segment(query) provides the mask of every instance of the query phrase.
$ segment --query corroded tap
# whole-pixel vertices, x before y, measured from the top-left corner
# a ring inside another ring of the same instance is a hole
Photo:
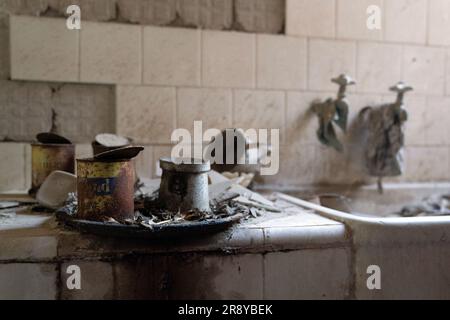
[[[337,98],[335,102],[336,112],[336,118],[335,123],[345,132],[347,128],[348,112],[349,110],[348,103],[346,99],[346,92],[347,86],[357,84],[349,75],[341,74],[340,76],[331,80],[333,82],[339,85],[338,93],[337,94]]]
[[[349,108],[346,98],[346,89],[348,85],[354,85],[356,82],[349,76],[342,73],[339,77],[331,79],[332,82],[338,84],[339,87],[336,99],[328,98],[326,101],[312,102],[312,110],[319,118],[319,128],[317,132],[318,139],[325,145],[333,147],[338,151],[342,151],[343,147],[340,141],[338,140],[333,126],[333,122],[346,133]]]
[[[406,85],[403,81],[399,81],[397,84],[389,88],[390,91],[397,92],[397,98],[395,102],[396,105],[401,106],[403,105],[404,94],[409,91],[411,91],[414,89],[410,86]]]
[[[365,139],[363,143],[365,156],[366,165],[369,174],[378,178],[378,190],[382,194],[382,178],[388,176],[397,176],[402,174],[403,170],[403,160],[402,151],[404,144],[404,137],[403,124],[407,119],[408,116],[403,104],[404,94],[414,89],[403,82],[399,82],[388,89],[397,93],[396,102],[384,104],[379,106],[369,106],[364,108],[360,111],[359,118],[362,127],[366,131],[364,135]]]

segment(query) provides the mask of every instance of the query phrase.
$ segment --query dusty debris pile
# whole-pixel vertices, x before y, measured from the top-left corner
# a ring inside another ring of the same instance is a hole
[[[158,196],[160,190],[152,186],[148,186],[141,182],[137,189],[134,199],[135,209],[134,217],[130,219],[119,220],[106,216],[100,218],[99,222],[103,222],[127,225],[137,225],[148,228],[152,228],[156,226],[171,224],[176,224],[190,222],[211,221],[231,217],[242,218],[246,219],[261,216],[267,211],[276,212],[281,212],[270,201],[266,200],[261,196],[241,186],[230,183],[217,184],[211,187],[210,211],[203,211],[195,209],[191,210],[173,212],[163,208]],[[72,193],[68,197],[64,209],[64,213],[76,218],[77,208],[77,198],[76,194]]]
[[[161,204],[158,198],[158,193],[157,191],[151,194],[138,195],[135,199],[135,207],[137,210],[134,223],[137,223],[145,227],[151,227],[154,225],[158,225],[172,223],[177,223],[193,221],[201,221],[217,219],[238,215],[242,217],[247,217],[250,213],[250,208],[237,202],[233,201],[232,197],[228,198],[225,198],[219,202],[215,202],[211,204],[211,211],[202,211],[197,209],[193,209],[186,211],[182,211],[172,212],[162,208]],[[238,194],[233,197],[240,196]]]
[[[422,216],[443,215],[450,215],[450,194],[445,195],[435,195],[424,198],[420,203],[406,206],[401,209],[397,214],[404,217]]]

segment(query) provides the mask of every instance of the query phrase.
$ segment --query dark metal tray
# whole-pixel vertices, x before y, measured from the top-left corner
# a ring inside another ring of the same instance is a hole
[[[189,236],[191,237],[220,232],[228,228],[234,223],[240,220],[244,216],[241,214],[237,214],[223,218],[213,219],[208,220],[155,225],[151,228],[138,225],[130,225],[108,222],[99,222],[75,219],[62,208],[56,214],[57,220],[70,228],[78,231],[102,236],[115,237],[159,239],[179,238]]]

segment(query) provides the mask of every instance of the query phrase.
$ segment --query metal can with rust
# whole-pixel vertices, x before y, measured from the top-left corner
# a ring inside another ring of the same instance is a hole
[[[183,212],[191,210],[198,210],[206,212],[210,212],[208,188],[208,173],[210,170],[210,162],[201,160],[196,164],[194,160],[188,159],[160,158],[160,166],[163,172],[159,191],[159,200],[165,209],[175,212],[179,211]]]
[[[49,174],[56,170],[65,171],[74,174],[75,158],[75,145],[71,144],[55,144],[33,143],[31,146],[31,154],[32,162],[31,166],[32,176],[32,185],[29,193],[34,194],[39,188]]]
[[[77,186],[78,206],[77,217],[80,219],[102,221],[107,217],[113,218],[119,222],[134,217],[134,189],[135,177],[134,162],[129,159],[121,160],[102,160],[91,158],[85,159],[77,159]]]

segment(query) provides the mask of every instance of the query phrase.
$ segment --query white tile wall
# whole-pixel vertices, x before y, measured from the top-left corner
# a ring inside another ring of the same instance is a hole
[[[255,46],[256,38],[254,34],[247,34],[235,32],[209,31],[204,31],[202,35],[202,86],[229,87],[250,88],[255,86]]]
[[[143,40],[143,52],[144,58],[143,69],[143,81],[145,84],[168,85],[175,85],[200,86],[200,68],[201,58],[200,54],[201,46],[201,34],[200,30],[196,30],[175,28],[144,27]]]
[[[185,88],[180,88],[177,93],[177,127],[188,129],[192,134],[194,121],[202,121],[203,130],[210,128],[226,129],[232,126],[232,90],[228,89],[219,89],[213,88],[209,89]]]
[[[318,124],[318,120],[311,110],[311,103],[317,99],[322,97],[322,94],[307,92],[296,92],[292,91],[287,93],[286,125],[286,143],[287,145],[295,143],[317,143],[317,137],[316,132]],[[335,94],[330,92],[329,97]],[[326,92],[323,96],[327,96]]]
[[[432,145],[436,146],[441,145],[445,145],[449,143],[450,133],[450,98],[432,97],[427,97],[427,107],[424,113],[424,117],[421,119],[424,123],[425,128],[424,132],[425,138],[427,145]]]
[[[80,78],[82,82],[101,83],[140,84],[142,80],[142,49],[141,45],[142,31],[142,27],[110,23],[84,22],[81,30],[80,53],[80,60],[81,64],[80,73]]]
[[[203,120],[207,127],[280,128],[282,132],[281,171],[277,179],[288,184],[301,184],[317,182],[345,182],[362,179],[362,175],[344,162],[352,162],[349,153],[339,155],[320,146],[316,139],[317,118],[308,112],[310,103],[315,99],[323,99],[335,95],[337,86],[329,80],[343,72],[356,78],[357,85],[348,89],[351,121],[363,106],[393,101],[394,95],[387,88],[400,79],[415,87],[415,92],[407,94],[406,105],[410,117],[406,125],[406,144],[413,149],[408,154],[421,155],[411,160],[411,167],[421,169],[404,179],[425,180],[445,175],[441,161],[436,170],[420,163],[422,154],[432,148],[448,161],[447,99],[443,96],[450,93],[450,52],[442,46],[450,43],[446,30],[449,7],[446,1],[411,0],[387,1],[322,0],[319,6],[316,0],[288,0],[286,36],[170,28],[148,27],[111,23],[85,23],[81,32],[68,33],[58,27],[65,19],[36,18],[23,16],[11,18],[11,50],[22,50],[11,62],[12,76],[29,80],[79,81],[116,84],[116,130],[149,146],[149,152],[138,162],[143,176],[155,176],[158,156],[170,153],[170,134],[175,127],[191,128],[194,120]],[[6,170],[0,177],[8,189],[28,186],[29,169],[25,162],[25,172]],[[366,28],[367,5],[379,5],[382,10],[382,31],[371,31]],[[44,52],[34,56],[29,54],[39,44],[27,39],[45,33],[47,46],[36,49]],[[44,63],[49,49],[59,62],[54,69]],[[426,20],[428,32],[424,33],[424,13],[434,18]],[[39,67],[28,68],[27,64],[37,62]],[[339,133],[344,142],[353,141]],[[69,46],[73,55],[68,54],[63,50]],[[7,108],[9,101],[2,101],[3,108]],[[21,55],[32,60],[19,60]],[[23,99],[22,93],[13,99]],[[425,41],[434,46],[424,46]]]
[[[388,92],[388,88],[402,79],[402,46],[372,42],[361,42],[358,44],[357,63],[357,90],[361,92]]]
[[[449,153],[447,147],[406,147],[405,154],[407,160],[404,180],[413,181],[445,181],[449,179],[449,170],[448,166],[449,160]]]
[[[422,146],[427,144],[426,134],[427,126],[428,121],[426,120],[428,107],[427,104],[427,100],[425,96],[409,96],[405,101],[406,107],[408,114],[408,119],[405,125],[405,141],[406,145],[411,145]]]
[[[450,28],[450,2],[446,0],[428,0],[429,4],[428,35],[428,43],[431,45],[443,45],[447,46],[450,45],[450,34],[448,31]]]
[[[132,86],[117,86],[116,91],[116,123],[117,133],[126,136],[133,138],[138,143],[169,143],[172,131],[175,129],[176,101],[176,88],[164,87]]]
[[[234,90],[233,119],[233,126],[245,129],[252,128],[273,128],[282,130],[284,126],[285,97],[284,92],[280,91],[238,90]]]
[[[446,51],[442,48],[415,46],[405,46],[403,54],[403,79],[415,88],[415,93],[435,95],[443,95],[445,90],[445,69]]]
[[[384,29],[385,40],[389,41],[411,43],[425,44],[427,35],[427,25],[428,3],[435,0],[396,0],[392,1],[388,0],[384,1],[385,11],[385,31]]]
[[[307,46],[306,39],[302,38],[291,37],[270,35],[257,35],[257,55],[256,62],[257,68],[256,72],[257,76],[257,87],[269,89],[306,89],[307,65]]]
[[[46,81],[64,81],[71,82],[79,80],[79,74],[78,70],[79,62],[79,52],[78,48],[79,36],[79,30],[67,30],[64,19],[40,18],[20,16],[10,16],[10,39],[11,79],[17,79]]]
[[[308,88],[311,90],[337,90],[337,85],[331,82],[331,78],[335,77],[342,73],[345,73],[355,77],[356,71],[356,43],[352,41],[328,40],[312,39],[309,42]]]

